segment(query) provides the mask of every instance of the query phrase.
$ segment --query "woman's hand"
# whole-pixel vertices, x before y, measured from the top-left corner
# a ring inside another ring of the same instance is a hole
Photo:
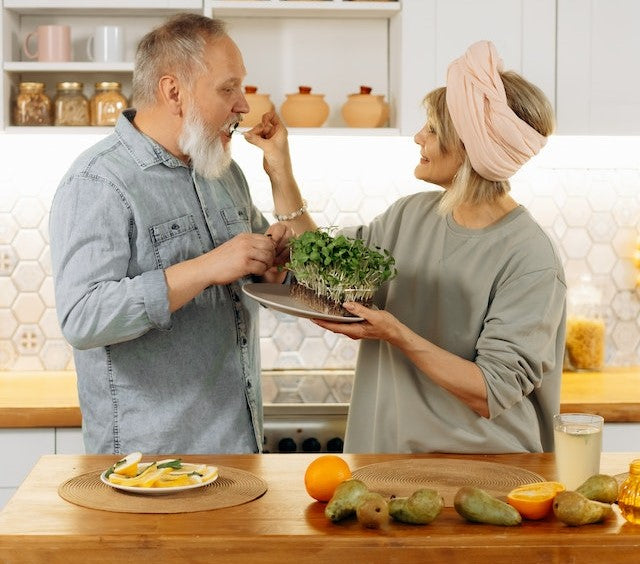
[[[314,323],[333,332],[343,334],[353,339],[376,339],[385,341],[398,348],[424,375],[456,396],[482,417],[486,417],[490,415],[487,397],[487,388],[483,373],[474,362],[464,359],[437,346],[415,333],[391,314],[383,310],[374,310],[353,302],[347,302],[342,305],[351,313],[363,318],[363,322],[347,323],[338,323],[315,319]]]
[[[316,324],[335,333],[343,334],[353,339],[373,339],[386,341],[394,344],[401,338],[402,328],[404,327],[395,316],[383,310],[372,309],[355,302],[345,302],[342,306],[355,316],[363,318],[363,321],[352,323],[339,323],[317,319],[311,320]]]
[[[272,111],[264,114],[260,122],[244,134],[245,139],[262,150],[264,154],[263,164],[265,171],[270,177],[274,174],[290,171],[291,165],[288,142],[288,133],[286,128],[276,113]]]

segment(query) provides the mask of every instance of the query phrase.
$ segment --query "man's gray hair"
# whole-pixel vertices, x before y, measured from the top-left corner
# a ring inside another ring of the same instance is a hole
[[[191,87],[195,78],[206,70],[204,50],[209,41],[221,38],[226,35],[226,26],[223,21],[196,14],[182,13],[174,16],[144,36],[137,47],[132,86],[132,106],[141,107],[153,105],[157,99],[159,80],[163,75],[174,75],[181,83]]]

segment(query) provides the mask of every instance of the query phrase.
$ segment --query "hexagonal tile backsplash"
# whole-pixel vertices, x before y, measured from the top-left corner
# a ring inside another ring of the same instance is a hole
[[[617,140],[623,145],[612,158],[612,141],[595,138],[553,138],[544,152],[519,172],[512,182],[514,197],[526,206],[558,244],[570,286],[587,272],[604,292],[607,323],[607,363],[613,365],[640,365],[640,295],[635,286],[638,271],[633,264],[640,220],[640,141],[630,138]],[[60,333],[55,312],[48,245],[47,214],[59,179],[76,155],[99,139],[100,135],[0,134],[0,153],[4,156],[0,173],[0,370],[59,370],[73,367],[71,350]],[[290,136],[295,173],[315,219],[321,226],[366,223],[400,196],[430,187],[412,178],[418,151],[411,138],[388,136]],[[324,331],[308,321],[264,309],[260,319],[262,362],[264,370],[289,370],[282,375],[266,377],[263,386],[266,401],[325,402],[348,401],[351,388],[350,371],[355,365],[358,343]],[[234,141],[234,155],[246,174],[257,204],[271,220],[272,201],[269,183],[261,168],[260,152],[240,139]],[[304,378],[305,371],[326,370],[322,378]]]

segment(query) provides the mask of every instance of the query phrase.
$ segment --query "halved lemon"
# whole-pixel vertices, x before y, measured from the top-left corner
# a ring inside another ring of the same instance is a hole
[[[125,457],[115,463],[113,467],[113,471],[117,474],[125,476],[136,476],[138,472],[138,464],[142,458],[142,452],[134,452],[129,454]]]
[[[558,482],[548,481],[528,484],[520,486],[512,490],[507,496],[507,502],[515,508],[524,518],[532,520],[542,519],[550,513],[556,494],[565,490],[564,485]]]

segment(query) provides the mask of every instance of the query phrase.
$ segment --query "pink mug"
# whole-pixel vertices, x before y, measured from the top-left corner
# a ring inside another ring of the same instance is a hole
[[[24,40],[23,46],[26,56],[30,59],[37,58],[39,62],[65,62],[71,60],[71,38],[70,27],[65,25],[41,25],[34,31],[28,34]],[[37,42],[37,50],[33,54],[29,49],[29,39],[36,34]]]

